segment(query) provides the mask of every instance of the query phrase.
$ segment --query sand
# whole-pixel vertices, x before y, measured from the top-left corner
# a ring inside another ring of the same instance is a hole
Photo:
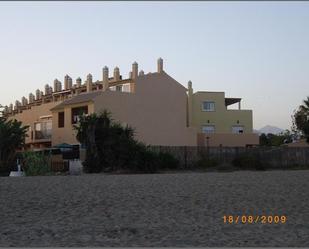
[[[0,246],[150,246],[283,246],[309,246],[309,171],[274,171],[258,172],[248,171],[224,173],[192,173],[137,175],[106,175],[100,174],[76,176],[56,176],[8,178],[10,177],[0,177]],[[223,224],[223,215],[263,215],[286,215],[288,220],[285,224]]]

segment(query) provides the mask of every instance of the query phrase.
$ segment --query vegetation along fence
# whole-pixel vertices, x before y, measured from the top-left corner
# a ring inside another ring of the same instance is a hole
[[[168,146],[152,146],[148,149],[158,152],[166,152],[171,154],[179,160],[183,168],[190,168],[194,166],[197,161],[207,158],[214,160],[219,164],[226,163],[231,163],[237,159],[245,157],[253,159],[260,162],[269,168],[288,168],[300,166],[309,166],[309,148],[301,147],[253,147],[249,148],[241,147],[211,147],[185,146],[178,146],[174,147]]]

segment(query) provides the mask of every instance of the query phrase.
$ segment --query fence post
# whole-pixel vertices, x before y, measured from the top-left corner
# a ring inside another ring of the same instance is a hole
[[[187,169],[187,146],[184,146],[184,153],[185,165],[185,169]]]

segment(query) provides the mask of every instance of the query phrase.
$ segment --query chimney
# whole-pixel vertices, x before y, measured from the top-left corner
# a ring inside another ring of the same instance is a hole
[[[45,86],[45,95],[48,95],[49,93],[49,85],[47,83]]]
[[[69,75],[68,78],[68,89],[71,89],[73,84],[72,81],[72,79]]]
[[[69,76],[67,75],[65,75],[64,80],[64,90],[68,90],[69,88],[68,84],[69,78]]]
[[[157,61],[157,71],[158,73],[162,73],[163,71],[163,59],[160,57]]]
[[[135,79],[137,78],[138,74],[138,66],[137,62],[134,62],[132,65],[132,79],[136,80]]]
[[[114,75],[113,73],[114,81],[119,81],[120,79],[120,74],[119,69],[120,68],[116,67],[114,69]]]
[[[39,89],[37,89],[36,92],[36,100],[39,100],[40,98],[40,93],[41,93]]]
[[[22,99],[22,106],[26,106],[28,103],[28,102],[27,98],[23,96]]]
[[[187,109],[187,125],[188,127],[192,126],[193,120],[193,93],[192,82],[190,81],[188,81],[188,100],[187,104],[188,102]]]
[[[106,91],[109,87],[108,79],[109,77],[109,70],[107,66],[106,65],[103,69],[103,81],[102,79],[103,83],[103,89],[101,90]]]
[[[59,80],[58,83],[58,91],[62,91],[62,84]]]
[[[17,108],[21,106],[21,105],[20,101],[16,100],[15,103],[14,111],[15,110],[19,109]]]
[[[54,92],[58,92],[62,91],[62,83],[57,79],[55,79],[54,82]]]
[[[12,113],[13,111],[13,106],[12,102],[9,106],[9,112]]]
[[[57,79],[55,79],[53,83],[54,85],[54,92],[57,92],[58,90]],[[30,96],[29,99],[30,101]]]
[[[86,84],[87,92],[91,92],[92,90],[92,75],[90,74],[87,75],[87,80]]]
[[[76,80],[76,85],[77,87],[81,87],[82,83],[82,81],[80,77],[79,76]]]
[[[188,81],[188,90],[190,90],[188,91],[193,90],[192,87],[192,81]]]
[[[143,76],[144,75],[144,71],[142,70],[139,72],[139,76]]]
[[[33,93],[29,93],[29,103],[33,103],[35,100],[35,95],[34,97]]]

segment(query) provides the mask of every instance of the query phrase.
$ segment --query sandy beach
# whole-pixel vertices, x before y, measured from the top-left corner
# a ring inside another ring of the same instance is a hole
[[[224,173],[192,173],[137,175],[106,175],[100,174],[76,176],[56,176],[12,178],[0,177],[0,246],[193,246],[309,246],[309,171],[272,171],[258,172],[248,171]],[[227,215],[286,215],[288,221],[284,224],[224,224],[222,216]]]

